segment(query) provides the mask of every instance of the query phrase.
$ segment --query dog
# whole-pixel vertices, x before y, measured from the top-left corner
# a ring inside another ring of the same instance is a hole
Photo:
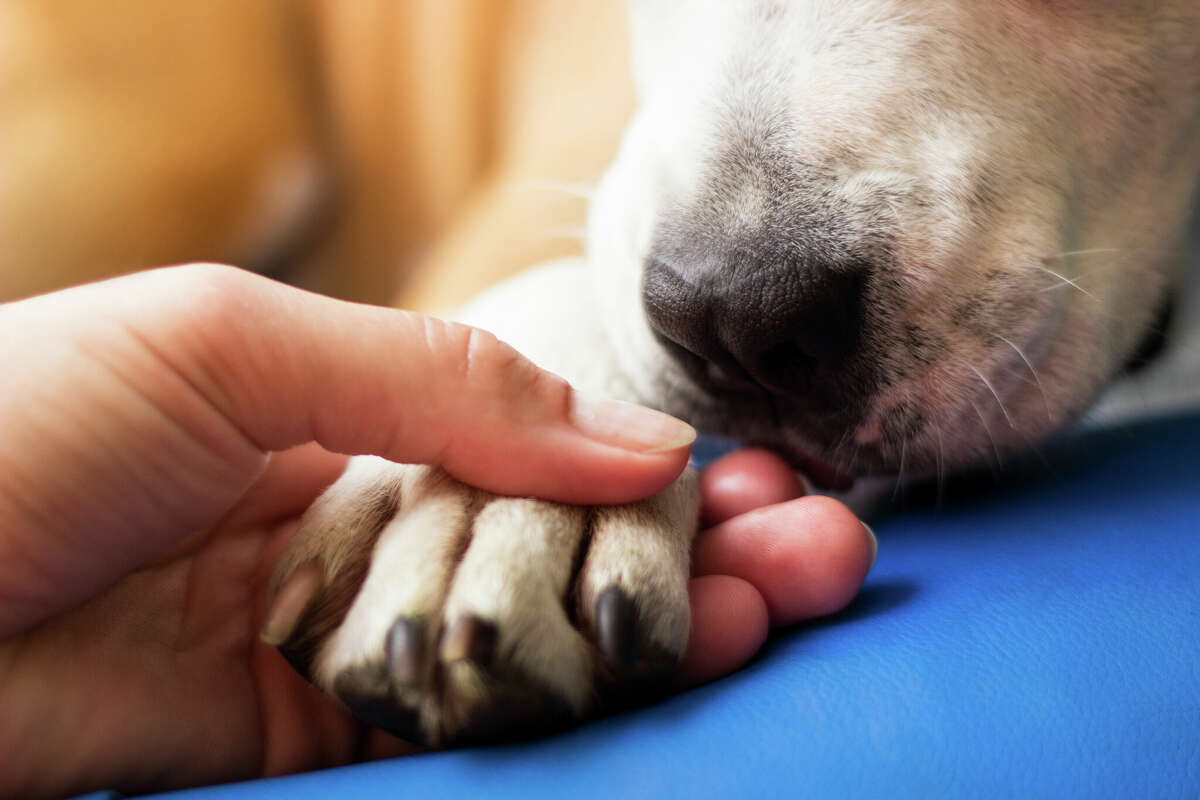
[[[1156,349],[1169,309],[1186,301],[1186,229],[1200,171],[1200,9],[1186,0],[1159,3],[1007,0],[985,5],[967,0],[722,0],[632,0],[633,59],[640,106],[591,205],[587,257],[544,265],[481,295],[461,318],[492,331],[578,387],[661,408],[709,432],[772,447],[826,486],[844,486],[851,477],[941,475],[1024,449],[1079,419],[1106,387],[1115,387],[1098,408],[1111,419],[1126,413],[1147,385],[1170,386],[1196,364],[1185,344],[1122,387],[1121,375]],[[579,719],[668,675],[686,647],[688,556],[698,506],[696,478],[690,471],[659,495],[629,506],[584,508],[489,495],[431,468],[360,457],[308,512],[275,577],[272,617],[289,621],[276,642],[296,667],[362,717],[406,739],[444,746],[533,732]]]

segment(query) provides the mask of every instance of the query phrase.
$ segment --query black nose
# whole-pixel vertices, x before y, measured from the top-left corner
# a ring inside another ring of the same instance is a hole
[[[856,350],[860,337],[865,269],[858,263],[832,263],[815,259],[765,255],[763,251],[740,248],[689,262],[675,253],[666,258],[652,255],[646,264],[643,280],[643,303],[652,329],[693,374],[702,375],[704,380],[737,384],[749,380],[772,391],[793,394],[808,392],[814,381],[833,374]]]

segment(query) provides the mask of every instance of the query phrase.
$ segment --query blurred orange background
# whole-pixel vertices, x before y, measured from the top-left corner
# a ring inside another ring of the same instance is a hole
[[[0,301],[149,266],[203,260],[239,264],[337,297],[437,310],[460,301],[483,285],[550,257],[579,252],[587,203],[576,189],[594,184],[613,153],[633,103],[628,73],[624,2],[613,0],[209,0],[190,3],[155,0],[8,0],[0,5]]]

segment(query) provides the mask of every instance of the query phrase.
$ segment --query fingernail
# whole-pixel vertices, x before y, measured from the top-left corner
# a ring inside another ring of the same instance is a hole
[[[627,450],[643,453],[658,453],[672,451],[691,445],[697,437],[695,429],[683,421],[664,413],[633,404],[606,398],[588,397],[575,392],[569,419],[575,428],[588,438]]]
[[[869,525],[862,521],[862,525],[868,535],[871,551],[871,558],[868,572],[873,567],[876,561],[878,553],[878,542],[875,534]]]
[[[322,571],[314,564],[308,563],[296,569],[280,589],[271,606],[259,635],[261,640],[270,645],[279,646],[289,639],[322,586]]]

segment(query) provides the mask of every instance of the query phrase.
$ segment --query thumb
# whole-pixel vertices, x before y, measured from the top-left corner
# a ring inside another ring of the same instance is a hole
[[[673,417],[634,405],[581,395],[561,378],[538,367],[490,333],[418,314],[333,300],[228,267],[196,266],[160,270],[150,276],[176,284],[184,309],[155,315],[164,342],[190,342],[173,364],[209,401],[263,451],[279,450],[313,440],[335,452],[379,455],[394,461],[437,464],[464,482],[501,494],[530,495],[571,503],[616,503],[637,500],[666,487],[685,467],[695,430]]]
[[[685,466],[694,430],[669,416],[633,406],[583,399],[563,380],[540,369],[490,334],[412,313],[346,303],[307,293],[231,267],[191,266],[154,270],[0,306],[0,358],[12,378],[0,385],[0,637],[83,600],[194,532],[210,529],[239,500],[265,467],[268,453],[314,441],[331,451],[440,465],[465,482],[499,493],[535,495],[564,502],[617,503],[642,498],[666,486]]]

